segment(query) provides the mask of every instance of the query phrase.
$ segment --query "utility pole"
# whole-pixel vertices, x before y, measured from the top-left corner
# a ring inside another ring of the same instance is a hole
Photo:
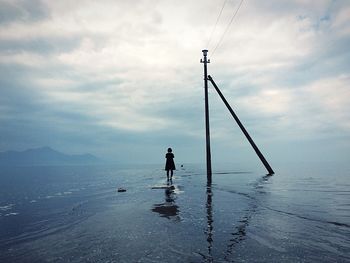
[[[209,111],[208,90],[208,84],[207,67],[207,63],[210,63],[210,60],[207,60],[207,56],[208,50],[204,49],[203,51],[202,49],[203,54],[203,58],[199,61],[204,64],[204,82],[205,102],[205,113],[206,143],[206,155],[207,175],[207,185],[210,186],[212,182],[212,175],[211,160],[210,139],[209,117]]]

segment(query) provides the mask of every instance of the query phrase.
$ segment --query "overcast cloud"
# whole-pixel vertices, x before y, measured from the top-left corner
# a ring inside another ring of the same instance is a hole
[[[228,1],[208,47],[209,37],[224,1],[181,1],[159,0],[127,1],[66,1],[0,0],[0,151],[19,150],[47,145],[67,153],[89,152],[105,159],[121,162],[162,162],[166,148],[172,145],[178,163],[205,161],[203,65],[199,63],[204,47],[209,49],[209,73],[214,79],[270,163],[286,160],[350,160],[350,113],[349,109],[350,87],[350,1],[316,1],[306,0],[284,1],[244,1],[227,34],[213,56],[211,54],[240,1],[234,0]],[[256,162],[256,157],[214,90],[210,87],[212,154],[214,162],[236,160]]]

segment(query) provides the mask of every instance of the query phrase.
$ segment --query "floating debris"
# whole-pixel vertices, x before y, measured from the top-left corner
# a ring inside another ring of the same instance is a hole
[[[118,187],[117,192],[126,192],[126,189],[124,188],[119,188]]]

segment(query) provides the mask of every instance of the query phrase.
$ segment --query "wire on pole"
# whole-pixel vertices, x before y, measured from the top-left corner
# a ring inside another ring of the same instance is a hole
[[[225,0],[223,3],[222,7],[218,16],[215,24],[208,40],[208,42],[206,46],[209,50],[209,46],[210,44],[215,31],[218,23],[222,14],[224,8],[228,0]]]
[[[216,50],[219,46],[224,38],[229,29],[229,28],[237,14],[244,0],[241,0],[231,19],[224,32],[218,42],[213,51],[211,55],[213,57],[214,54]]]

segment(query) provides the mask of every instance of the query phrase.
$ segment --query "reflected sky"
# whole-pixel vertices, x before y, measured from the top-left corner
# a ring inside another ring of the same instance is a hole
[[[252,192],[248,195],[241,193],[237,193],[249,199],[249,205],[240,216],[238,220],[227,234],[226,249],[224,259],[229,261],[236,253],[236,246],[245,240],[247,229],[253,216],[256,212],[259,206],[259,203],[264,201],[261,198],[265,192],[264,185],[273,176],[269,175],[264,175],[266,176],[259,177],[250,184],[252,187]],[[216,257],[215,253],[212,252],[216,245],[215,234],[215,217],[220,215],[215,215],[215,204],[219,209],[220,205],[215,203],[215,191],[221,191],[220,187],[216,184],[207,184],[205,195],[205,214],[200,215],[205,219],[204,235],[207,246],[207,253],[197,252],[205,262],[213,262]],[[158,189],[164,191],[164,202],[160,203],[154,204],[151,210],[159,214],[159,216],[178,222],[181,222],[181,213],[180,208],[176,203],[177,193],[178,187],[172,181],[168,181],[166,185],[155,186],[151,189]],[[226,175],[240,174],[238,175],[250,174],[249,172],[225,171],[225,172],[214,173],[220,175]],[[222,239],[222,232],[217,234],[221,236],[218,240]],[[218,244],[222,247],[225,247],[224,244]],[[216,200],[219,202],[223,200]]]
[[[177,171],[172,183],[167,184],[164,170],[151,167],[147,169],[119,169],[115,167],[69,167],[61,168],[55,167],[19,168],[12,170],[0,171],[0,182],[4,185],[3,178],[12,178],[1,193],[0,216],[1,243],[0,250],[0,262],[35,262],[61,260],[66,262],[75,257],[77,262],[85,262],[88,258],[95,262],[103,260],[113,262],[179,262],[179,257],[185,262],[254,262],[258,260],[265,262],[278,262],[282,260],[290,262],[330,262],[335,259],[340,262],[349,260],[348,251],[350,246],[349,239],[348,173],[335,172],[334,167],[319,169],[297,167],[298,173],[293,172],[292,168],[280,169],[278,174],[268,177],[248,169],[229,168],[213,174],[213,184],[207,188],[205,173],[201,167],[188,165],[184,170]],[[117,193],[118,187],[125,187],[126,193]],[[43,184],[36,184],[40,178]]]

